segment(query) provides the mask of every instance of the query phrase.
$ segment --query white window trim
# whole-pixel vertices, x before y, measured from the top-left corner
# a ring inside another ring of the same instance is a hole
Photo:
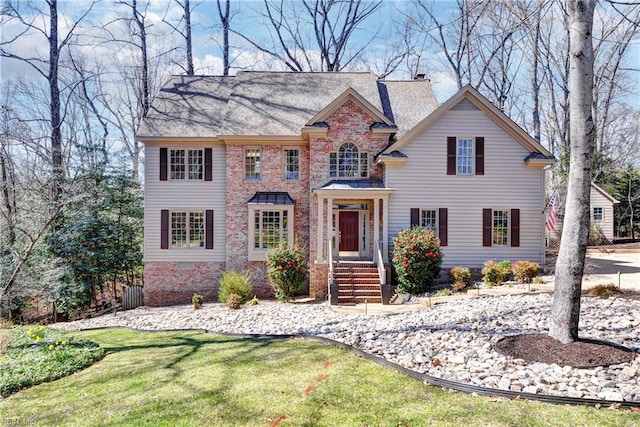
[[[605,219],[605,209],[602,207],[593,207],[592,210],[592,220],[596,222],[603,222]],[[595,211],[596,209],[600,209],[601,213],[601,218],[597,219],[596,218]]]
[[[475,167],[476,169],[475,160],[476,144],[475,137],[465,136],[464,137],[458,136],[456,139],[456,159],[455,170],[457,176],[475,176]],[[459,163],[459,155],[458,157],[459,149],[459,145],[461,140],[471,140],[471,171],[468,173],[460,173],[458,167]]]
[[[511,232],[511,209],[505,208],[495,208],[497,209],[492,209],[491,214],[491,239],[492,247],[497,247],[504,248],[510,246]],[[507,221],[506,230],[506,235],[505,244],[500,244],[494,243],[494,233],[495,229],[494,224],[494,213],[497,211],[502,211],[506,212]]]
[[[242,158],[243,166],[243,177],[244,181],[257,182],[262,181],[263,171],[263,150],[261,146],[247,146],[243,148],[243,154]],[[247,155],[247,150],[258,150],[259,154],[259,178],[248,178],[247,175],[247,161],[246,163]]]
[[[301,158],[302,151],[300,147],[294,146],[287,146],[282,149],[283,160],[284,158],[283,165],[283,177],[285,181],[289,181],[293,182],[300,181],[302,178],[301,167],[302,163]],[[287,157],[286,150],[298,150],[298,178],[287,178]]]
[[[288,222],[287,239],[287,243],[292,246],[294,242],[294,205],[274,205],[251,203],[248,206],[248,257],[249,261],[266,261],[266,254],[269,249],[255,249],[255,234],[254,225],[255,211],[287,211]]]
[[[205,166],[205,151],[203,147],[193,146],[175,146],[171,147],[167,147],[167,175],[169,181],[178,182],[191,182],[204,181],[206,164]],[[183,150],[185,153],[185,178],[174,178],[172,175],[172,159],[171,152],[175,150]],[[194,150],[200,151],[202,159],[202,178],[189,178],[189,151],[196,151]]]
[[[169,249],[178,251],[191,250],[204,250],[206,245],[206,209],[192,208],[178,208],[169,210]],[[189,214],[193,212],[198,212],[202,213],[203,221],[203,233],[202,244],[199,246],[190,246],[189,225]],[[174,246],[173,241],[173,213],[182,213],[186,213],[186,240],[187,246],[183,247],[179,246]]]
[[[429,228],[427,227],[423,227],[422,225],[423,211],[434,211],[435,213],[435,229],[433,230],[435,237],[439,237],[439,209],[437,208],[430,208],[426,207],[428,208],[420,208],[419,211],[419,223],[422,228],[427,229]]]

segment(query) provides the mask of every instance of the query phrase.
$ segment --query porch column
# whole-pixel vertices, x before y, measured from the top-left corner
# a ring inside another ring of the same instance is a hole
[[[388,242],[389,238],[388,223],[388,218],[389,214],[388,209],[388,196],[382,199],[383,207],[383,224],[382,239],[383,243],[382,246],[383,254],[382,252],[384,262],[389,262],[388,255]]]
[[[332,212],[333,206],[333,200],[330,196],[327,199],[327,229],[326,238],[324,242],[323,243],[324,248],[328,248],[327,244],[327,240],[331,239],[333,234]],[[329,254],[327,254],[326,257],[327,261],[329,258]]]
[[[377,243],[380,239],[380,226],[379,217],[380,211],[379,207],[380,203],[380,199],[378,198],[374,198],[374,226],[373,224],[374,231],[373,235],[374,245],[374,254],[377,249],[376,245]]]
[[[317,211],[318,209],[317,222],[317,262],[321,262],[323,258],[322,253],[323,255],[323,218],[324,202],[324,198],[319,195],[318,194]]]

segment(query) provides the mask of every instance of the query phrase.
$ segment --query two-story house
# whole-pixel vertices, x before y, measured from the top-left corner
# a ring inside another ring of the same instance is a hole
[[[428,80],[395,81],[379,79],[372,73],[318,73],[240,72],[235,76],[174,76],[163,86],[136,136],[145,146],[145,303],[152,306],[188,302],[195,291],[212,300],[217,294],[217,281],[224,271],[251,269],[258,296],[271,295],[265,264],[266,251],[281,241],[300,243],[307,250],[310,265],[309,294],[318,300],[326,297],[336,262],[356,261],[363,265],[376,260],[388,270],[391,239],[401,228],[416,224],[433,230],[442,242],[444,269],[459,265],[478,269],[486,259],[542,261],[544,248],[544,167],[555,162],[551,154],[478,92],[467,85],[439,107]]]

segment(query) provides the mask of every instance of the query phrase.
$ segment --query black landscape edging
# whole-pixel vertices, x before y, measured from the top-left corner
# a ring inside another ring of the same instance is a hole
[[[79,330],[127,329],[142,332],[198,332],[247,339],[302,339],[319,342],[350,351],[360,357],[396,371],[411,378],[427,384],[465,393],[487,396],[496,396],[514,400],[529,400],[561,405],[605,407],[613,406],[628,409],[640,406],[640,401],[621,401],[584,398],[576,398],[564,396],[556,396],[544,394],[522,393],[505,390],[489,388],[460,383],[414,371],[378,356],[371,354],[347,344],[327,338],[311,335],[284,334],[280,335],[224,333],[205,329],[184,329],[154,330],[140,329],[128,327],[104,326],[105,327],[83,328]]]

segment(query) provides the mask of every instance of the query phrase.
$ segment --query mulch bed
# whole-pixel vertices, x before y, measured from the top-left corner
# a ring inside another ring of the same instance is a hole
[[[550,364],[567,365],[576,368],[588,368],[618,364],[632,361],[637,354],[625,347],[606,342],[584,339],[568,344],[563,344],[545,334],[525,334],[506,337],[496,343],[494,349],[502,354],[530,362],[538,362]]]

